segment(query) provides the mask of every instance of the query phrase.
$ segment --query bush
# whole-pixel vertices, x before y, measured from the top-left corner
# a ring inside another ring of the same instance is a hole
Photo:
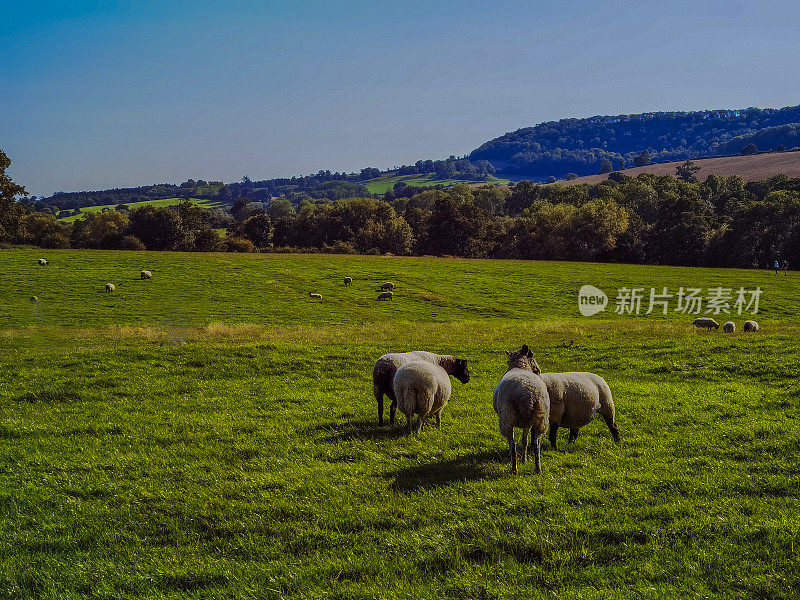
[[[228,237],[225,241],[225,250],[228,252],[251,253],[255,251],[255,245],[250,240],[239,237]]]
[[[131,250],[142,251],[146,249],[143,243],[136,237],[132,235],[126,235],[121,238],[118,247],[122,250]]]

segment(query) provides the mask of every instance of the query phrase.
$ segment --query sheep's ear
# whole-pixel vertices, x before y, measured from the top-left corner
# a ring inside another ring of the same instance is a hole
[[[531,365],[533,373],[540,375],[541,373],[539,365],[536,362],[531,355]]]
[[[523,354],[528,354],[530,351],[527,345],[528,344],[523,344],[521,350]]]
[[[508,357],[511,357],[511,352],[507,351],[505,351]]]

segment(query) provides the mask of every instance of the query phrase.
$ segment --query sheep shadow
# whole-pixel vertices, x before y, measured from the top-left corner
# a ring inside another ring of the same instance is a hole
[[[381,426],[375,421],[351,421],[343,423],[328,423],[319,425],[313,428],[314,431],[329,434],[322,440],[329,443],[343,442],[357,440],[389,440],[401,437],[405,434],[405,428],[400,422],[392,426],[385,425]]]
[[[493,480],[504,476],[505,471],[496,467],[504,464],[505,454],[499,450],[464,455],[450,460],[409,467],[388,473],[384,476],[395,480],[390,486],[394,491],[403,492],[413,492],[444,487],[454,483],[479,480]]]

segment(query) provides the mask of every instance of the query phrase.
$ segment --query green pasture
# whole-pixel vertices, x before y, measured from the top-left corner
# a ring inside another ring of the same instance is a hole
[[[448,186],[467,183],[468,184],[475,183],[466,180],[450,179],[443,179],[437,178],[435,174],[425,175],[394,175],[388,174],[363,182],[371,194],[383,194],[400,181],[404,181],[407,185],[417,187],[440,185]],[[490,176],[485,183],[504,185],[510,184],[510,180]]]
[[[131,210],[145,206],[164,207],[173,206],[188,200],[190,202],[199,206],[207,208],[219,208],[221,204],[212,200],[192,198],[187,199],[181,198],[169,198],[165,199],[151,200],[146,201],[125,203]],[[77,215],[72,215],[59,220],[65,223],[72,222],[81,218],[87,213],[99,213],[105,210],[116,210],[117,203],[107,205],[90,206],[80,208],[81,213]]]
[[[252,255],[15,249],[0,251],[5,264],[0,310],[0,598],[796,598],[800,592],[800,363],[797,310],[798,278],[760,271],[454,259],[305,255]],[[571,446],[563,436],[555,452],[543,441],[543,474],[535,475],[529,462],[512,478],[491,402],[492,391],[505,371],[505,353],[527,342],[544,371],[590,370],[606,377],[614,394],[622,443],[615,447],[603,422],[596,419]],[[433,427],[410,439],[397,427],[378,427],[371,382],[371,366],[382,353],[414,349],[454,354],[470,360],[471,382],[456,382],[439,431]],[[696,332],[686,314],[617,315],[613,312],[617,288],[762,288],[758,335],[740,333],[746,315],[732,315],[738,333]],[[578,315],[576,294],[582,284],[593,284],[609,295],[607,310],[589,318]],[[394,300],[377,302],[378,285],[388,279],[396,284]],[[139,280],[141,269],[152,270],[152,280]]]

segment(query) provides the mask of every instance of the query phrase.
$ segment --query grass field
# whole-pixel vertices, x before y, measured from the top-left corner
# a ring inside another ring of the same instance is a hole
[[[177,205],[186,200],[190,201],[194,204],[207,208],[216,208],[220,207],[218,202],[211,200],[191,198],[187,199],[179,198],[164,199],[127,203],[127,205],[131,210],[145,206],[165,207]],[[81,213],[78,215],[74,215],[60,219],[61,221],[66,223],[80,219],[85,213],[101,213],[104,209],[115,210],[116,204],[110,205],[100,205],[80,208]]]
[[[800,369],[797,273],[784,277],[761,271],[421,258],[21,250],[0,251],[5,263],[0,336],[0,598],[796,598],[800,592]],[[492,389],[505,371],[505,351],[526,342],[544,370],[591,370],[606,377],[614,393],[622,443],[616,447],[599,419],[583,429],[577,441],[553,451],[543,442],[543,474],[536,476],[528,463],[512,478],[491,404]],[[472,378],[466,386],[456,382],[440,428],[406,439],[398,429],[378,427],[370,377],[372,364],[384,352],[422,348],[469,358]],[[617,287],[713,287],[762,287],[759,335],[695,332],[689,315],[622,316],[612,313]],[[577,315],[577,290],[584,282],[598,286],[610,296],[609,310],[591,318]],[[398,286],[392,302],[376,302],[378,283],[390,279]],[[153,271],[153,280],[137,280],[141,268]],[[102,293],[105,282],[116,283],[116,293]],[[322,303],[307,298],[309,290],[323,294]],[[353,287],[341,285],[343,275],[354,277]],[[49,267],[36,266],[38,256],[49,258]]]
[[[454,179],[439,179],[433,174],[425,176],[417,175],[393,175],[389,174],[370,180],[363,182],[371,194],[382,194],[393,187],[398,181],[404,181],[407,185],[416,187],[440,185],[448,186],[465,183],[470,184],[474,184],[474,182]],[[486,182],[480,182],[480,184],[488,183],[492,184],[505,185],[509,184],[510,180],[490,176]]]

